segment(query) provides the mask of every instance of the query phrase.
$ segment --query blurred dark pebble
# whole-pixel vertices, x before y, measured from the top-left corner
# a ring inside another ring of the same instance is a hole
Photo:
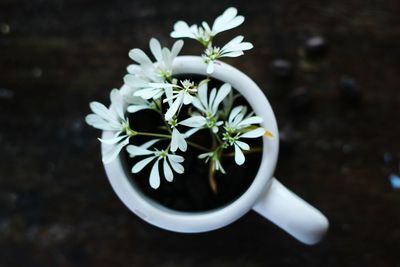
[[[288,96],[289,108],[291,115],[295,116],[296,117],[306,114],[312,109],[313,101],[312,93],[308,87],[299,87],[294,89],[290,95]]]
[[[356,105],[360,104],[362,97],[361,91],[357,83],[352,77],[345,75],[340,78],[339,84],[339,88],[340,94],[343,100],[347,102],[349,104]]]
[[[385,152],[383,156],[383,160],[385,164],[389,164],[393,163],[393,155],[389,152]]]
[[[325,39],[323,37],[319,36],[314,36],[306,40],[305,45],[305,55],[308,60],[319,60],[325,58],[328,53],[329,48],[327,43]]]
[[[280,79],[288,79],[292,77],[293,73],[293,69],[292,64],[290,61],[283,59],[277,59],[272,62],[271,70],[275,78]]]

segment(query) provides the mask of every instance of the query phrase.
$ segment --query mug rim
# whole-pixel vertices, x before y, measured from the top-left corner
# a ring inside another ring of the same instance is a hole
[[[270,131],[274,137],[263,137],[263,149],[261,161],[256,176],[246,191],[231,202],[219,207],[205,211],[179,211],[164,206],[147,196],[133,184],[126,172],[119,155],[114,161],[104,165],[108,179],[113,189],[123,203],[133,212],[147,222],[164,229],[179,232],[201,232],[213,230],[225,226],[238,219],[251,209],[262,194],[269,186],[277,163],[279,144],[279,135],[275,116],[268,100],[260,88],[256,85],[254,81],[241,71],[226,63],[216,61],[212,77],[231,84],[249,103],[256,115],[261,116],[264,121],[260,124]],[[200,56],[179,56],[173,61],[173,74],[196,74],[205,75],[207,66]],[[103,131],[102,138],[110,138],[115,134],[111,131]],[[109,145],[101,144],[101,154],[110,149]]]

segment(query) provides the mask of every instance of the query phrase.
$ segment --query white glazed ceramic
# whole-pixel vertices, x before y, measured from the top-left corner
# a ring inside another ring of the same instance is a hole
[[[302,242],[308,244],[314,244],[321,240],[328,228],[328,221],[323,214],[283,186],[280,182],[273,177],[278,155],[279,135],[275,117],[270,104],[261,90],[249,77],[237,69],[225,63],[217,62],[212,77],[230,84],[242,94],[250,104],[257,115],[263,117],[263,126],[273,134],[272,138],[264,137],[262,159],[257,175],[248,190],[235,201],[220,208],[204,212],[183,212],[170,209],[159,204],[144,195],[130,180],[129,175],[125,171],[119,158],[110,163],[105,165],[106,173],[113,188],[124,204],[132,211],[147,222],[162,228],[178,232],[193,233],[213,230],[230,224],[252,209],[268,219]],[[173,74],[196,74],[205,75],[206,67],[201,57],[193,56],[181,56],[174,59]],[[102,138],[110,138],[114,133],[105,131]],[[102,145],[102,153],[111,148],[106,145]]]

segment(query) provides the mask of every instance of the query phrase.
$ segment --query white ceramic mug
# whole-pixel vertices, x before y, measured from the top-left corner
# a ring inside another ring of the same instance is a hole
[[[314,244],[321,240],[328,228],[328,221],[323,214],[283,186],[273,175],[278,157],[279,135],[275,116],[269,103],[261,89],[246,75],[237,69],[225,63],[217,62],[212,77],[221,81],[231,84],[249,103],[257,115],[263,118],[262,126],[271,132],[273,137],[264,137],[262,159],[259,169],[255,178],[247,191],[234,201],[219,208],[203,212],[186,212],[178,211],[165,207],[144,195],[130,180],[130,174],[125,171],[119,157],[111,163],[104,165],[109,180],[114,190],[125,205],[132,211],[144,220],[161,228],[178,232],[191,233],[209,231],[228,225],[242,216],[252,209],[268,219],[300,241],[307,244]],[[179,56],[174,60],[173,69],[173,74],[197,74],[204,75],[206,71],[206,65],[200,56]],[[110,138],[115,133],[106,131],[102,133],[104,138]],[[110,149],[109,145],[102,145],[102,153]]]

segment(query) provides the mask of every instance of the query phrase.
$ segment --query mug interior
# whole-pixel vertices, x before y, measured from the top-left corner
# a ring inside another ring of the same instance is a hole
[[[173,209],[168,208],[148,197],[131,181],[125,167],[120,157],[105,166],[106,173],[114,190],[126,206],[140,217],[150,223],[159,227],[169,230],[180,232],[200,232],[207,231],[222,227],[239,218],[252,208],[261,193],[265,190],[269,183],[274,171],[277,159],[279,142],[279,136],[276,121],[271,106],[263,93],[259,88],[250,78],[240,71],[229,65],[221,62],[217,62],[212,77],[221,81],[229,83],[245,98],[252,108],[256,115],[263,117],[264,121],[262,125],[273,134],[272,138],[263,137],[263,150],[260,167],[250,187],[240,196],[232,202],[213,210],[197,212],[178,211]],[[179,56],[174,60],[173,69],[174,75],[185,74],[204,75],[206,72],[206,66],[201,57],[195,56]],[[103,134],[103,138],[111,137],[114,133],[105,131]],[[102,152],[108,149],[106,145],[102,145]]]

